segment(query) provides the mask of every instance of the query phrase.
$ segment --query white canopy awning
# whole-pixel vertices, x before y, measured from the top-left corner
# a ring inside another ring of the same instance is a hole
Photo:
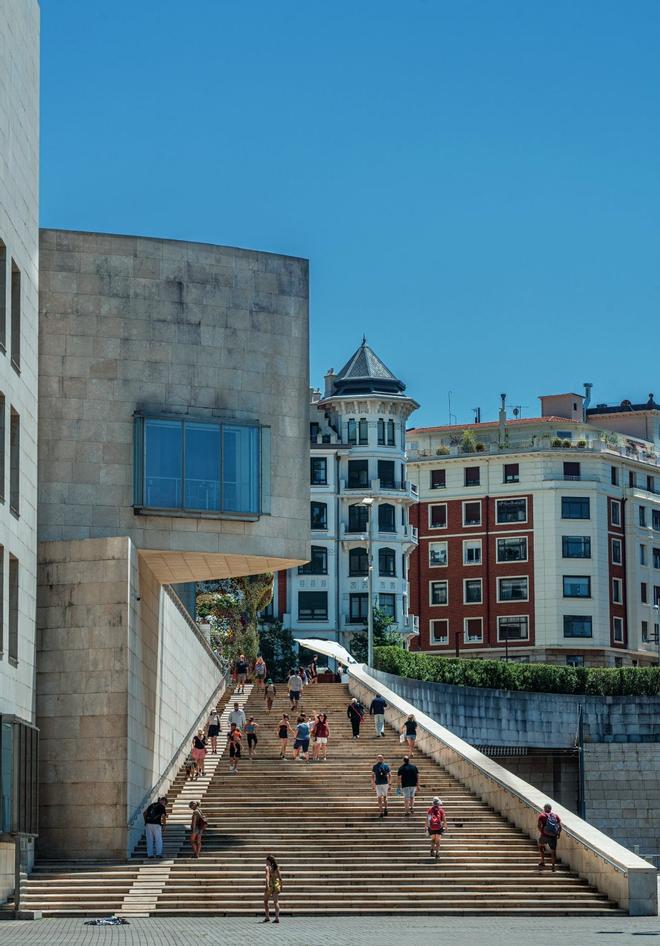
[[[310,638],[301,638],[299,639],[294,639],[297,644],[303,646],[307,649],[333,658],[345,666],[358,663],[343,646],[336,642]]]

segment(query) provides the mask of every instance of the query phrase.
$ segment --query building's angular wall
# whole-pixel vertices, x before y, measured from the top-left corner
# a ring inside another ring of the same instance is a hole
[[[305,561],[308,548],[308,268],[305,260],[219,246],[77,232],[42,231],[41,242],[40,541],[125,535],[138,547],[180,553],[227,554]],[[133,507],[133,413],[137,411],[260,422],[270,428],[270,512],[256,520],[135,515]]]

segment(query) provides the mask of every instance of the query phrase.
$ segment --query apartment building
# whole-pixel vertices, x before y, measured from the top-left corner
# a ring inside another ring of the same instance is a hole
[[[279,574],[272,609],[300,637],[313,637],[336,641],[349,648],[355,635],[365,634],[369,604],[368,577],[372,567],[372,605],[391,617],[406,641],[416,634],[417,620],[409,612],[408,585],[408,558],[417,541],[416,529],[410,523],[410,510],[417,501],[417,492],[406,473],[405,440],[406,420],[419,405],[405,394],[405,384],[392,373],[364,340],[337,374],[331,371],[325,377],[325,391],[312,390],[310,429],[310,508],[311,560],[306,564]]]
[[[416,428],[407,432],[409,478],[418,485],[420,502],[410,513],[419,531],[419,544],[411,557],[411,610],[419,616],[420,634],[411,647],[430,652],[586,665],[645,665],[658,663],[660,652],[660,409],[651,394],[643,404],[626,400],[617,406],[590,403],[591,385],[585,385],[585,393],[542,396],[540,417],[508,417],[504,395],[498,421],[452,426]]]
[[[35,725],[35,632],[37,553],[36,523],[37,511],[38,202],[39,96],[39,6],[36,0],[4,0],[0,8],[0,614],[0,902],[13,887],[16,851],[24,868],[32,859],[32,839],[36,831],[36,767],[38,735]]]

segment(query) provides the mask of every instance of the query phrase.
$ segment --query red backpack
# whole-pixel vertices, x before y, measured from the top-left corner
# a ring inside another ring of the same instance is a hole
[[[441,808],[432,807],[430,815],[429,829],[432,831],[438,831],[442,830],[442,825]]]

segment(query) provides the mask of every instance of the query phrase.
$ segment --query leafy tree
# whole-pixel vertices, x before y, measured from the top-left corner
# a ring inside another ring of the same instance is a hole
[[[211,624],[211,646],[231,663],[242,653],[250,660],[254,660],[259,652],[259,635],[257,623],[259,613],[271,602],[273,593],[273,574],[263,574],[199,583],[196,604],[198,616]]]
[[[284,628],[279,619],[262,623],[260,627],[260,651],[266,663],[268,670],[268,675],[278,683],[287,679],[290,669],[298,664],[293,637],[291,629]]]

